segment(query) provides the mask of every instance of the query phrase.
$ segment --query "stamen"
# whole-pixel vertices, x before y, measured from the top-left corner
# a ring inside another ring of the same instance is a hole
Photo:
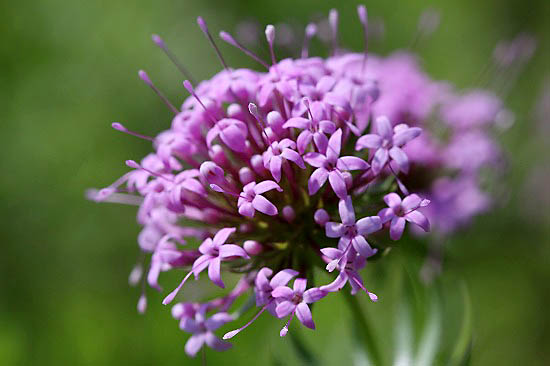
[[[266,26],[265,33],[267,41],[269,45],[272,62],[273,66],[277,64],[274,52],[274,48],[275,32],[275,27],[271,24]]]
[[[361,74],[363,74],[366,65],[368,49],[368,15],[366,7],[364,5],[360,5],[357,7],[357,11],[359,19],[363,27],[364,39],[364,56],[362,66]]]
[[[195,92],[193,87],[190,81],[186,79],[183,83],[183,84],[186,90],[195,98],[205,111],[213,123],[216,124],[217,120],[212,116],[210,112]]]
[[[358,279],[353,276],[351,276],[351,279],[363,290],[368,294],[371,301],[375,302],[378,300],[378,296],[377,295],[373,293],[368,291],[365,287]]]
[[[329,13],[329,24],[331,29],[332,43],[332,55],[336,55],[338,52],[338,18],[339,20],[338,11],[335,9],[331,9]]]
[[[159,173],[150,170],[146,168],[145,168],[136,162],[132,160],[126,160],[126,165],[131,168],[143,170],[156,177],[164,179],[172,183],[175,181],[171,178],[166,177]]]
[[[301,58],[308,58],[309,56],[309,47],[311,39],[314,37],[317,32],[317,26],[313,23],[311,23],[306,26],[304,40],[301,54]]]
[[[122,124],[117,122],[113,122],[111,126],[116,130],[117,130],[142,139],[154,142],[154,138],[129,130],[123,125]]]
[[[140,70],[138,73],[139,77],[149,86],[174,113],[174,114],[178,114],[179,110],[172,105],[171,103],[160,91],[152,82],[147,74],[144,70]]]
[[[152,38],[153,42],[164,52],[180,72],[188,79],[193,80],[192,76],[191,75],[188,71],[181,63],[177,58],[173,52],[167,47],[164,41],[159,35],[153,33]]]
[[[197,22],[200,28],[205,35],[209,41],[209,42],[214,49],[219,59],[223,66],[226,70],[230,70],[229,69],[219,49],[215,43],[209,31],[206,23],[203,18],[201,16],[197,17]]]
[[[289,325],[291,321],[292,320],[295,313],[294,312],[290,315],[289,319],[285,325],[281,330],[280,333],[280,337],[283,337],[287,335],[289,329]]]
[[[228,33],[222,30],[219,34],[220,38],[231,45],[239,49],[247,55],[252,58],[257,62],[259,63],[267,69],[269,70],[269,65],[266,63],[251,51],[249,50],[238,42]]]
[[[193,273],[192,269],[184,278],[181,282],[176,289],[175,289],[163,299],[162,303],[163,305],[167,305],[173,301],[173,300],[179,292],[184,284],[191,275]]]
[[[224,340],[230,339],[245,329],[255,321],[266,309],[271,303],[274,300],[272,300],[261,309],[252,319],[243,326],[240,328],[226,333],[223,337]]]

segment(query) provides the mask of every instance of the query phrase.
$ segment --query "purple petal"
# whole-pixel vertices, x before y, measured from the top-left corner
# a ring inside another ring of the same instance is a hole
[[[345,232],[346,228],[342,223],[331,222],[327,222],[325,225],[326,236],[330,238],[338,238],[343,236]]]
[[[399,146],[399,147],[404,145],[411,140],[417,137],[421,134],[422,130],[421,128],[417,127],[411,127],[413,128],[408,128],[401,131],[400,131],[393,136],[393,145],[395,146]]]
[[[251,202],[246,202],[244,203],[238,207],[238,210],[239,214],[240,214],[247,217],[253,217],[255,212],[255,210]]]
[[[329,173],[329,182],[333,190],[337,196],[341,199],[345,199],[347,195],[347,190],[345,181],[339,172],[335,170],[334,170]]]
[[[318,151],[322,153],[326,153],[327,148],[328,144],[328,139],[323,133],[317,132],[313,135],[315,145]]]
[[[352,156],[346,156],[339,158],[337,161],[337,168],[342,171],[357,170],[365,170],[369,168],[369,164],[362,159],[358,157]]]
[[[281,177],[281,172],[282,158],[279,156],[273,156],[270,161],[269,169],[274,179],[278,182],[280,181]]]
[[[351,225],[355,224],[355,214],[354,209],[350,195],[344,198],[346,199],[341,199],[338,206],[339,210],[339,214],[343,224],[346,225]]]
[[[384,196],[383,200],[390,208],[394,209],[400,206],[402,201],[399,195],[393,192]]]
[[[221,272],[220,274],[221,261],[220,257],[214,257],[210,262],[208,268],[208,275],[211,281],[218,286],[222,288],[226,287],[221,279]]]
[[[343,271],[344,272],[340,272],[336,279],[331,283],[320,287],[320,290],[328,292],[334,292],[338,291],[342,288],[344,287],[348,280],[348,278],[347,274]]]
[[[359,150],[367,148],[376,149],[380,147],[382,143],[382,139],[379,135],[373,134],[367,134],[362,136],[357,140],[355,148],[357,150]]]
[[[306,154],[305,154],[303,158],[308,164],[314,167],[319,168],[323,167],[324,164],[327,159],[325,156],[319,153],[314,152],[310,152]]]
[[[280,192],[282,192],[282,190],[280,186],[275,182],[271,180],[267,180],[259,183],[254,187],[254,192],[257,194],[261,194],[271,190],[276,189]]]
[[[213,244],[217,247],[222,244],[226,242],[227,238],[236,231],[236,228],[223,228],[217,232],[213,239]]]
[[[297,145],[299,153],[302,154],[304,153],[310,143],[312,139],[312,133],[308,130],[303,130],[298,136],[297,141]]]
[[[278,214],[278,211],[276,207],[268,200],[264,197],[260,195],[256,195],[253,200],[252,203],[253,207],[257,210],[267,215],[273,216]]]
[[[405,219],[402,217],[394,217],[391,222],[390,227],[390,238],[393,240],[399,240],[401,237],[405,227]]]
[[[194,357],[202,347],[205,342],[206,337],[204,333],[200,333],[194,335],[189,338],[185,345],[185,351],[189,356]]]
[[[180,329],[188,333],[195,334],[200,332],[201,328],[199,324],[192,318],[188,317],[183,317],[179,325]]]
[[[371,217],[366,217],[359,220],[358,220],[356,224],[358,231],[359,234],[364,235],[370,234],[379,230],[382,228],[382,223],[380,217],[376,216],[369,216]]]
[[[217,246],[214,245],[212,238],[208,238],[204,240],[199,247],[199,252],[203,254],[209,254],[213,252]]]
[[[208,346],[213,349],[217,351],[224,351],[232,347],[232,344],[228,342],[222,340],[215,336],[215,334],[211,332],[207,332],[205,336],[205,340]]]
[[[418,211],[413,211],[405,215],[405,219],[408,221],[413,223],[421,227],[424,231],[428,232],[430,229],[430,225],[429,221],[426,217],[425,215]]]
[[[223,142],[231,149],[235,151],[241,152],[246,151],[246,145],[245,143],[247,135],[243,130],[236,125],[232,124],[221,131],[220,136]]]
[[[383,169],[388,160],[388,150],[385,148],[379,148],[376,152],[373,158],[371,165],[371,167],[374,173],[377,174]]]
[[[377,133],[383,138],[387,140],[391,140],[393,136],[393,133],[390,121],[388,119],[386,116],[381,116],[377,118],[375,122],[376,128]]]
[[[278,286],[272,291],[271,295],[272,297],[277,298],[288,299],[288,300],[292,299],[294,295],[294,291],[290,288],[286,286]]]
[[[328,92],[333,88],[336,83],[336,79],[334,77],[328,76],[322,76],[317,83],[316,87],[317,91],[323,94]],[[314,107],[313,106],[317,105],[317,103],[316,103],[312,105],[312,109]]]
[[[278,317],[281,318],[288,316],[290,314],[295,311],[296,306],[290,301],[283,301],[276,306],[276,310],[275,311]]]
[[[295,118],[291,118],[283,124],[282,128],[295,128],[304,129],[308,128],[309,124],[310,124],[310,120],[307,119],[302,117],[293,117]]]
[[[334,122],[327,120],[323,120],[319,122],[319,130],[323,132],[323,133],[332,134],[333,134],[336,129],[336,126]]]
[[[271,276],[273,272],[270,268],[265,267],[261,269],[260,269],[257,274],[255,280],[255,286],[260,289],[265,289],[270,287],[270,283],[268,279],[269,276]]]
[[[356,235],[352,240],[352,244],[355,250],[362,256],[366,258],[370,257],[373,253],[372,249],[364,237],[360,235]]]
[[[401,205],[404,211],[406,212],[417,209],[420,205],[422,201],[422,199],[416,194],[412,194],[404,198]]]
[[[318,168],[313,172],[308,181],[308,187],[309,195],[312,195],[316,193],[325,183],[328,177],[328,171],[324,168]]]
[[[398,147],[394,146],[389,151],[389,155],[398,166],[400,171],[405,172],[403,173],[408,173],[409,169],[409,161],[407,155],[403,150]]]
[[[196,276],[205,269],[213,258],[213,256],[207,254],[201,256],[194,261],[192,268],[192,270],[195,276]]]
[[[330,137],[328,144],[326,155],[327,159],[332,162],[336,162],[336,161],[340,155],[342,135],[342,131],[343,130],[339,129]]]
[[[301,156],[295,151],[288,148],[284,148],[281,154],[281,156],[284,158],[293,162],[301,168],[305,170],[305,166]]]
[[[322,254],[330,259],[336,259],[341,257],[343,253],[341,250],[331,247],[325,247],[327,248],[323,248],[320,250]]]
[[[301,294],[305,291],[307,284],[307,280],[303,278],[298,278],[294,280],[293,289],[295,293]]]
[[[308,306],[305,302],[302,302],[297,305],[296,310],[296,315],[301,323],[305,325],[307,327],[311,329],[315,329],[315,325],[313,321],[311,312]]]
[[[212,143],[213,140],[217,137],[220,132],[220,127],[219,129],[218,125],[214,125],[208,132],[206,136],[206,142],[208,147],[210,147]]]
[[[288,269],[284,269],[274,275],[270,282],[270,286],[273,288],[276,288],[280,286],[286,286],[287,283],[298,274],[298,272],[294,270]]]
[[[225,259],[231,257],[239,257],[248,258],[248,255],[244,249],[237,245],[233,244],[225,244],[220,247],[219,252],[219,256],[221,259]]]
[[[205,325],[208,330],[213,331],[217,329],[225,324],[234,320],[232,316],[225,312],[220,312],[222,313],[217,313],[212,316],[205,321]]]
[[[384,224],[392,219],[395,215],[393,209],[389,208],[384,208],[378,212],[378,216],[380,217],[382,224]]]
[[[323,298],[327,295],[326,291],[323,291],[318,288],[311,288],[304,292],[303,297],[303,301],[307,303],[313,303],[318,301]]]

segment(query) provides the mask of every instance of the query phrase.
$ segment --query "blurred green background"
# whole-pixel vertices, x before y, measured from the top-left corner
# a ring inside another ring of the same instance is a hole
[[[188,359],[182,351],[186,338],[161,302],[161,295],[150,291],[148,312],[142,317],[135,310],[139,291],[128,287],[126,278],[137,257],[135,208],[113,205],[100,205],[84,200],[85,188],[106,186],[126,171],[123,160],[143,157],[151,149],[147,143],[111,130],[110,123],[118,120],[135,130],[151,135],[169,127],[170,113],[138,78],[136,71],[143,67],[174,102],[186,96],[176,69],[150,41],[151,33],[160,33],[197,79],[208,78],[221,67],[195,23],[197,14],[206,18],[211,29],[234,31],[238,23],[253,18],[261,24],[288,22],[304,24],[335,6],[341,13],[341,42],[349,48],[362,49],[354,1],[225,1],[219,0],[105,1],[28,0],[0,2],[0,104],[2,145],[0,183],[2,254],[0,258],[0,365],[148,365],[201,364],[201,359]],[[458,278],[466,279],[472,300],[474,332],[472,358],[473,365],[550,365],[550,158],[550,122],[546,113],[537,119],[534,110],[545,82],[549,83],[550,1],[492,0],[420,1],[367,3],[370,16],[385,20],[385,39],[372,43],[372,50],[383,54],[409,45],[419,15],[428,5],[442,11],[441,27],[419,50],[427,70],[435,79],[447,79],[461,87],[474,86],[496,43],[527,30],[538,38],[539,49],[506,100],[517,117],[515,125],[501,137],[509,158],[508,194],[496,197],[501,204],[490,214],[479,218],[471,228],[449,242],[443,279],[448,293],[459,293]],[[275,357],[283,364],[299,364],[287,340],[277,336],[282,322],[266,316],[234,340],[234,349],[222,354],[207,352],[208,364],[266,364]],[[294,328],[327,365],[351,361],[349,324],[351,317],[341,297],[333,296],[316,306],[317,332]],[[383,317],[391,317],[390,289],[385,287],[388,264],[383,261],[371,266],[369,284],[388,306],[360,301],[371,317],[379,319],[378,329],[384,329]],[[250,60],[223,44],[221,50],[232,65],[256,67]],[[381,331],[379,342],[390,346],[392,341]],[[168,276],[162,278],[167,288],[175,281]],[[459,311],[449,315],[455,322],[462,316]],[[326,52],[316,43],[316,53]]]

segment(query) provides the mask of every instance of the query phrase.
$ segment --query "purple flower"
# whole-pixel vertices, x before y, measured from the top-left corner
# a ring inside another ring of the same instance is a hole
[[[260,183],[251,182],[243,187],[243,191],[238,199],[238,210],[241,215],[249,217],[253,217],[255,213],[255,209],[267,215],[273,216],[278,214],[278,211],[275,205],[265,198],[262,194],[271,190],[275,189],[282,193],[282,189],[275,181],[267,180]]]
[[[227,313],[223,312],[217,313],[208,318],[206,316],[206,309],[203,305],[195,314],[194,317],[183,317],[180,322],[180,328],[185,331],[192,334],[185,346],[185,352],[190,356],[195,356],[205,343],[210,347],[218,351],[223,351],[231,348],[231,344],[218,338],[213,332],[223,325],[233,320],[233,318]]]
[[[366,170],[370,165],[360,158],[353,156],[348,156],[340,157],[340,153],[342,140],[342,130],[338,129],[329,139],[327,149],[325,154],[313,152],[308,153],[304,156],[304,160],[310,165],[317,168],[310,177],[308,183],[309,194],[313,195],[323,186],[328,178],[330,185],[337,196],[341,199],[345,199],[347,195],[347,189],[345,180],[342,173],[352,170]]]
[[[314,102],[310,104],[307,102],[310,118],[296,117],[290,119],[282,126],[285,128],[296,128],[304,130],[297,136],[297,145],[299,154],[303,154],[311,142],[313,140],[318,151],[324,153],[327,151],[328,139],[325,134],[331,134],[335,132],[337,126],[331,121],[326,119],[323,104],[319,102]]]
[[[382,226],[380,218],[377,216],[366,217],[361,219],[356,222],[351,197],[349,196],[344,199],[340,200],[338,207],[340,216],[342,223],[332,222],[327,222],[325,226],[326,236],[332,238],[340,238],[338,247],[345,251],[352,246],[360,255],[366,258],[373,254],[373,250],[367,241],[364,236],[380,230]]]
[[[246,140],[248,131],[245,123],[236,119],[225,118],[219,121],[209,130],[206,139],[208,146],[210,147],[213,140],[218,136],[220,136],[221,140],[231,149],[238,152],[246,151]]]
[[[385,116],[377,117],[375,122],[376,126],[376,133],[363,135],[356,141],[356,150],[360,150],[365,148],[376,149],[371,163],[373,172],[377,174],[384,168],[390,157],[396,164],[399,170],[407,173],[409,169],[409,163],[407,154],[400,148],[409,141],[420,135],[422,130],[416,126],[411,128],[404,124],[399,124],[392,129],[390,122]]]
[[[286,325],[281,329],[280,336],[282,337],[286,335],[288,331],[288,327],[294,315],[296,315],[302,324],[311,329],[315,329],[315,326],[310,309],[308,305],[323,298],[327,293],[317,288],[311,288],[306,291],[307,279],[299,278],[294,280],[293,290],[286,286],[279,286],[273,290],[272,295],[278,302],[276,309],[276,313],[279,318],[282,318],[291,315]]]
[[[176,289],[171,292],[163,301],[165,305],[171,302],[175,297],[191,274],[194,274],[196,279],[202,271],[208,267],[208,276],[212,282],[222,288],[225,287],[220,274],[222,260],[230,260],[236,257],[249,258],[248,254],[240,246],[233,244],[224,244],[229,236],[235,232],[236,228],[223,228],[217,232],[213,239],[208,237],[199,247],[199,251],[202,255],[193,262],[192,270],[188,274],[181,282]]]
[[[322,254],[326,257],[326,261],[330,264],[336,262],[339,273],[336,279],[332,283],[320,287],[320,290],[328,292],[336,292],[343,288],[348,281],[352,289],[352,296],[360,290],[366,291],[372,301],[377,301],[378,297],[373,293],[369,292],[365,287],[361,278],[357,271],[364,267],[366,262],[366,257],[361,256],[353,250],[350,251],[346,254],[344,250],[329,247],[321,249]],[[376,253],[376,249],[371,252],[371,256]]]
[[[281,179],[281,169],[284,160],[292,161],[301,168],[306,169],[301,156],[294,150],[296,147],[296,143],[289,139],[283,139],[281,142],[275,141],[271,143],[267,150],[263,155],[263,161],[265,169],[269,169],[272,175],[278,183]]]
[[[290,269],[286,269],[279,272],[272,277],[270,281],[268,278],[272,275],[273,271],[269,268],[265,267],[260,270],[256,276],[255,281],[256,304],[258,307],[267,305],[270,312],[275,316],[275,309],[277,304],[273,301],[272,292],[274,289],[280,286],[286,286],[291,279],[298,275],[298,272]]]
[[[401,237],[404,230],[406,221],[416,224],[425,231],[430,231],[430,225],[428,220],[418,209],[418,208],[427,206],[430,201],[425,199],[421,199],[418,195],[414,194],[407,196],[402,200],[397,194],[393,192],[384,196],[384,200],[389,207],[381,210],[378,214],[380,216],[382,223],[385,223],[391,221],[390,228],[390,236],[392,240],[397,240]]]

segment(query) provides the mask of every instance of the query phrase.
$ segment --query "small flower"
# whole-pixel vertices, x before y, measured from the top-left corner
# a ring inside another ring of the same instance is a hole
[[[192,334],[185,346],[185,352],[190,356],[195,356],[205,343],[211,348],[219,351],[223,351],[231,348],[231,344],[218,338],[213,332],[223,325],[233,320],[233,318],[227,313],[223,312],[217,313],[206,319],[206,307],[202,306],[195,314],[194,317],[183,317],[180,323],[180,328],[185,331]]]
[[[293,290],[286,286],[280,286],[274,289],[272,293],[272,296],[279,301],[279,302],[276,308],[276,313],[279,318],[282,318],[291,315],[286,325],[281,329],[280,336],[282,337],[286,335],[288,331],[288,327],[295,313],[302,324],[311,329],[315,329],[315,326],[310,309],[308,305],[321,299],[326,296],[326,292],[322,291],[318,288],[311,288],[306,291],[307,279],[299,278],[294,280]]]
[[[392,240],[399,240],[401,237],[405,227],[405,222],[408,221],[419,226],[425,231],[430,231],[430,225],[428,220],[418,209],[418,208],[427,206],[430,201],[425,199],[423,201],[417,194],[412,194],[406,197],[402,201],[398,194],[392,192],[384,196],[384,200],[389,207],[381,210],[378,214],[383,224],[384,223],[391,221],[390,228],[390,236]]]
[[[310,165],[317,168],[310,177],[308,183],[309,194],[313,195],[323,186],[328,178],[330,185],[337,196],[341,199],[345,199],[347,192],[346,184],[343,173],[352,170],[364,170],[369,167],[368,163],[358,157],[352,156],[348,156],[340,157],[340,153],[342,140],[342,130],[338,129],[329,139],[327,149],[325,154],[313,152],[308,153],[304,156],[304,160]]]
[[[281,168],[284,160],[291,161],[304,170],[305,166],[301,156],[294,150],[296,147],[296,143],[289,139],[284,139],[279,142],[275,141],[271,143],[267,150],[263,155],[264,167],[269,170],[276,181],[280,183],[281,177]]]
[[[405,124],[400,124],[394,127],[392,132],[390,121],[385,116],[377,117],[375,122],[376,126],[376,133],[368,134],[361,136],[357,141],[356,146],[356,150],[360,150],[365,148],[376,149],[372,162],[372,170],[376,175],[384,168],[390,157],[397,165],[398,169],[406,173],[409,171],[409,162],[406,153],[400,148],[411,140],[420,135],[422,130],[417,127],[409,127]]]
[[[251,182],[243,187],[243,191],[239,197],[238,202],[238,210],[241,215],[249,217],[253,217],[256,209],[257,210],[267,215],[273,216],[278,214],[278,211],[275,205],[265,198],[262,194],[271,190],[275,189],[282,193],[282,189],[275,181],[267,180],[260,183]]]
[[[351,197],[347,196],[346,199],[340,200],[338,207],[342,223],[332,222],[327,222],[325,228],[327,237],[334,238],[340,238],[338,247],[345,251],[351,246],[362,256],[366,258],[373,254],[373,250],[367,241],[364,236],[380,230],[382,226],[380,218],[377,216],[366,217],[361,219],[356,222]],[[331,266],[334,269],[335,264]]]

